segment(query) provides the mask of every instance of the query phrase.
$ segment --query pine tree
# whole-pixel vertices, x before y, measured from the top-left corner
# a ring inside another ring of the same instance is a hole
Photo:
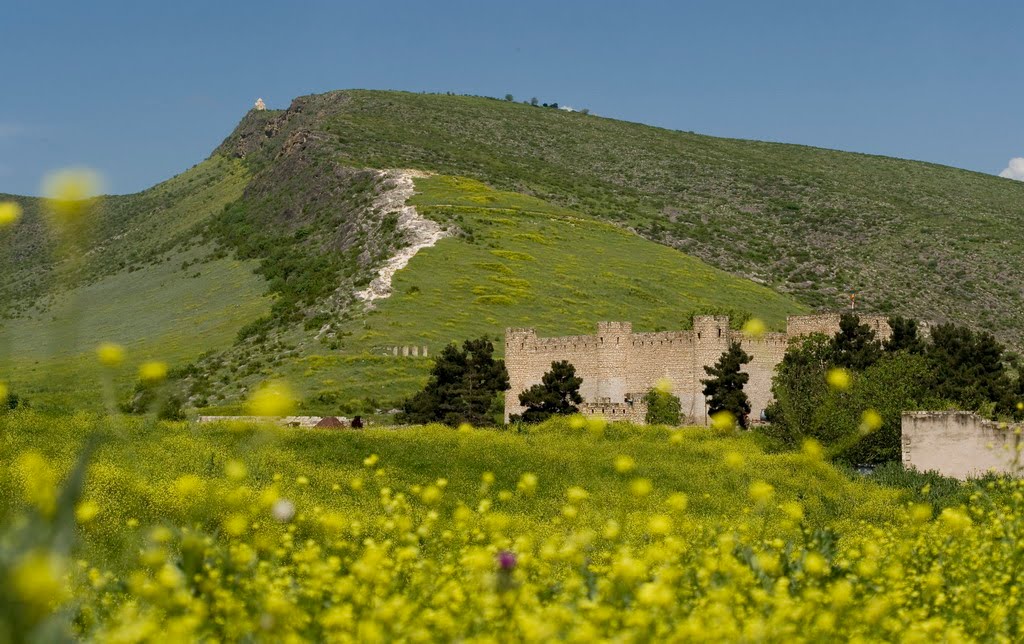
[[[882,355],[881,343],[877,340],[874,332],[869,325],[861,323],[858,315],[846,313],[840,317],[840,329],[832,339],[832,363],[836,366],[861,371],[875,363]]]
[[[493,359],[494,345],[486,338],[465,341],[461,350],[453,343],[446,346],[436,358],[427,385],[413,397],[405,401],[400,418],[402,422],[417,424],[440,422],[453,426],[463,423],[486,425],[492,422],[491,414],[497,394],[509,388],[509,380],[504,361]]]
[[[903,351],[914,354],[923,354],[925,350],[925,344],[920,334],[919,325],[916,319],[893,316],[887,320],[891,330],[891,335],[883,344],[883,349],[887,352],[893,353]]]
[[[582,402],[579,390],[583,378],[577,377],[574,366],[567,361],[559,361],[551,363],[551,369],[542,376],[542,383],[534,385],[519,395],[520,404],[526,408],[523,414],[513,419],[533,423],[544,421],[552,415],[566,415],[578,412],[578,404]]]
[[[713,415],[722,411],[728,411],[736,418],[742,428],[747,426],[747,416],[750,411],[749,400],[742,387],[749,381],[749,375],[741,371],[741,367],[751,361],[751,357],[743,350],[738,342],[732,342],[713,367],[703,367],[711,378],[700,380],[704,385],[703,394],[708,398],[709,414]]]

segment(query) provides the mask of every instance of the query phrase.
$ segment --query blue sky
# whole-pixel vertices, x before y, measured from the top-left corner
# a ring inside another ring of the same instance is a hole
[[[998,174],[1024,152],[1024,2],[531,2],[242,2],[58,2],[5,0],[0,23],[0,191],[36,195],[45,172],[70,165],[87,165],[102,172],[112,193],[146,188],[202,160],[226,136],[259,95],[272,107],[285,107],[297,95],[353,87],[516,96],[588,108],[601,115],[714,135],[789,142],[917,159]]]

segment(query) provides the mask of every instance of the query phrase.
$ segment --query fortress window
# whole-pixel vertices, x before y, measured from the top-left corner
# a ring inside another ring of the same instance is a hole
[[[717,329],[718,333],[718,337],[721,338],[722,334],[722,329],[720,328]]]

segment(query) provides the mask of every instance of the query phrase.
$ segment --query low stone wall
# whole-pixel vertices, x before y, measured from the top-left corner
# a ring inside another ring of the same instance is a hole
[[[231,422],[254,423],[261,423],[270,422],[284,426],[310,428],[315,426],[323,418],[315,416],[262,417],[258,416],[198,416],[198,423]]]
[[[941,412],[904,412],[901,421],[902,460],[904,465],[922,471],[934,471],[944,476],[954,477],[962,480],[979,477],[989,472],[1017,475],[1022,473],[1021,465],[1022,425],[1001,423],[987,420],[972,412],[945,411]]]

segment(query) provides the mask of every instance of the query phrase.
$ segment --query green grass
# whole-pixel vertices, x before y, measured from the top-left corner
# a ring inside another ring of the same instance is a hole
[[[524,195],[494,190],[474,180],[440,176],[416,181],[418,194],[411,200],[424,214],[472,234],[443,239],[434,247],[420,251],[394,279],[392,297],[377,301],[375,310],[339,325],[340,348],[328,351],[315,347],[297,362],[285,366],[280,373],[300,387],[309,408],[330,411],[337,407],[316,404],[317,394],[339,392],[342,403],[371,397],[381,403],[396,401],[423,385],[430,362],[424,359],[392,357],[389,346],[427,345],[434,354],[449,342],[485,335],[502,340],[506,326],[532,326],[542,334],[590,334],[599,320],[631,320],[636,331],[689,328],[692,314],[713,311],[759,315],[771,328],[784,329],[786,316],[807,310],[793,300],[747,280],[737,278],[668,247],[656,244],[609,224]],[[504,351],[500,341],[495,343],[499,355]]]
[[[229,345],[242,325],[268,312],[271,301],[262,295],[266,285],[252,273],[253,263],[224,258],[192,264],[183,269],[181,265],[205,257],[210,249],[201,247],[170,254],[166,261],[131,272],[121,272],[56,296],[48,306],[7,322],[0,331],[3,344],[9,349],[12,365],[10,382],[14,390],[28,398],[31,405],[44,409],[61,408],[74,409],[95,408],[101,404],[99,370],[93,348],[103,341],[120,343],[127,349],[127,362],[118,375],[119,394],[125,395],[134,380],[135,367],[144,360],[163,360],[173,365],[187,363],[205,351]]]
[[[850,532],[862,520],[878,526],[895,518],[903,493],[852,478],[830,465],[794,453],[766,454],[752,435],[719,436],[706,429],[679,429],[676,443],[667,429],[612,424],[600,435],[569,428],[566,420],[551,421],[526,435],[490,429],[461,433],[442,426],[356,431],[295,430],[272,427],[161,423],[151,426],[132,418],[113,423],[85,415],[55,418],[31,413],[8,416],[0,445],[0,461],[15,463],[18,452],[39,450],[60,473],[68,471],[89,429],[98,428],[105,438],[91,464],[84,497],[99,499],[104,515],[84,534],[93,561],[116,566],[118,553],[130,552],[138,535],[123,527],[133,517],[143,525],[189,523],[193,518],[183,512],[171,484],[187,473],[215,481],[223,480],[224,465],[230,458],[243,461],[248,472],[247,485],[258,490],[276,483],[281,494],[303,508],[318,506],[370,521],[364,500],[348,489],[352,478],[364,478],[369,489],[386,486],[398,492],[446,478],[446,496],[439,510],[446,515],[460,504],[477,507],[483,472],[495,474],[492,497],[502,490],[515,491],[521,473],[532,472],[540,479],[536,495],[495,502],[495,509],[508,515],[521,530],[548,528],[566,501],[566,488],[582,484],[591,495],[579,523],[600,528],[601,517],[616,516],[629,529],[632,517],[660,511],[668,494],[684,492],[689,499],[688,516],[706,525],[728,524],[749,510],[748,486],[757,479],[775,486],[777,502],[800,499],[809,525]],[[0,524],[6,523],[20,496],[14,469],[6,468],[0,474]],[[628,483],[638,476],[652,480],[655,490],[647,498],[632,498]],[[625,476],[616,472],[613,461],[618,454],[633,457],[638,467]],[[380,477],[362,463],[371,453],[379,456]],[[740,453],[743,463],[739,468],[725,465],[725,453]],[[308,484],[297,484],[298,476],[307,476]],[[215,530],[219,518],[210,515]]]

